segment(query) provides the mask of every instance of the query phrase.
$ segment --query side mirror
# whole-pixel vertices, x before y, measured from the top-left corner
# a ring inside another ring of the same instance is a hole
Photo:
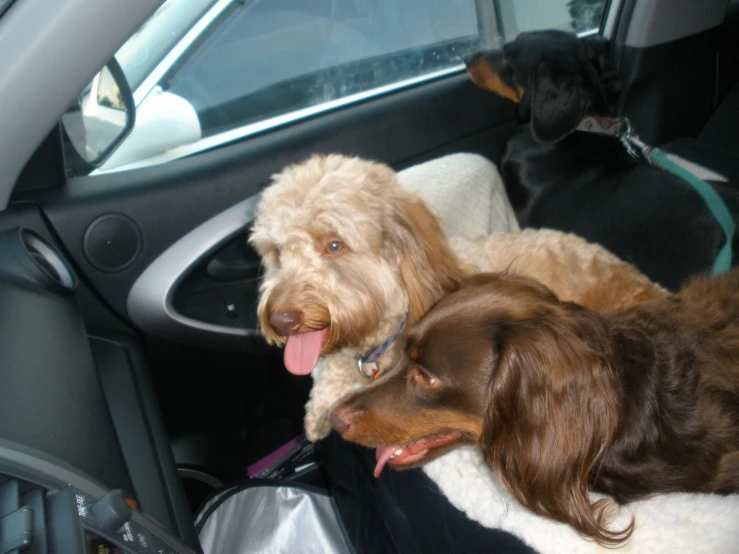
[[[62,124],[71,143],[78,154],[89,166],[98,167],[103,163],[130,133],[135,123],[135,106],[132,94],[124,73],[114,57],[93,79],[80,95],[76,104],[62,118]]]

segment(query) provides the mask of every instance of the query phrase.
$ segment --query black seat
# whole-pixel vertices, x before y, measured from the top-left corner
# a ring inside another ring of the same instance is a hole
[[[536,554],[534,550],[512,534],[501,530],[485,528],[469,518],[450,503],[430,478],[420,469],[401,471],[384,471],[379,479],[374,479],[373,472],[376,463],[374,451],[342,440],[336,433],[331,433],[320,445],[331,490],[347,533],[357,552],[371,554],[379,552],[411,554],[442,553],[470,554],[477,553]]]
[[[728,93],[711,116],[697,138],[698,142],[705,146],[724,151],[730,154],[739,156],[739,84],[736,84]]]

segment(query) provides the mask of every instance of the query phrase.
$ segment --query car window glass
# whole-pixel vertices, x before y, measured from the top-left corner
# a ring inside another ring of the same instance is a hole
[[[498,46],[522,32],[542,28],[561,28],[587,35],[598,31],[607,0],[384,0],[168,0],[116,54],[133,91],[137,107],[135,128],[97,172],[118,170],[160,163],[230,143],[298,120],[423,81],[462,71],[462,56],[473,49]]]
[[[588,34],[599,29],[604,14],[605,2],[601,0],[500,0],[502,16],[508,19],[513,18],[513,22],[507,20],[506,38],[511,39],[515,37],[509,36],[512,24],[514,34],[527,31],[548,28],[558,28]]]

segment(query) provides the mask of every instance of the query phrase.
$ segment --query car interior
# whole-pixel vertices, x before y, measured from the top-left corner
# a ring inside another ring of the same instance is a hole
[[[99,173],[74,156],[61,118],[89,81],[162,3],[157,0],[118,3],[113,0],[0,0],[0,51],[12,54],[0,56],[0,170],[0,552],[201,552],[194,515],[215,490],[249,480],[247,468],[300,434],[311,380],[284,371],[281,350],[267,345],[259,333],[256,316],[261,262],[246,240],[260,194],[276,172],[315,153],[343,153],[381,161],[399,170],[455,152],[478,153],[497,165],[509,137],[521,125],[514,104],[475,87],[459,62],[456,70],[157,165]],[[739,2],[732,0],[609,0],[599,29],[623,85],[619,108],[647,144],[663,146],[739,182]],[[333,435],[316,448],[317,464],[296,481],[334,492],[350,541],[357,552],[449,551],[433,539],[408,539],[435,507],[419,496],[372,515],[351,494],[386,496],[388,491],[368,492],[373,482],[355,484],[340,439]],[[507,190],[514,208],[522,207],[523,191]],[[220,123],[218,109],[206,112],[208,126]]]

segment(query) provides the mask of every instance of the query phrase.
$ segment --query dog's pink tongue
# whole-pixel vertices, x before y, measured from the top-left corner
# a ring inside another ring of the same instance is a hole
[[[397,446],[393,446],[391,447],[382,447],[376,449],[376,467],[374,471],[374,477],[378,479],[381,474],[383,469],[395,451],[396,451],[401,447]]]
[[[315,367],[320,355],[321,350],[329,335],[329,327],[316,331],[311,331],[289,336],[284,351],[284,364],[287,370],[296,375],[305,375],[310,374]]]

